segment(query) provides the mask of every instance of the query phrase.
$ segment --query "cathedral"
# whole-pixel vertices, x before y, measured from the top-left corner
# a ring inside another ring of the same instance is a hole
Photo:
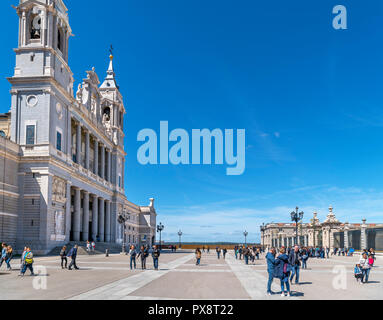
[[[111,53],[105,79],[101,82],[94,69],[86,71],[87,76],[74,91],[74,80],[68,61],[68,43],[72,32],[69,22],[67,9],[62,0],[21,0],[15,9],[19,18],[19,33],[18,46],[15,50],[16,62],[13,76],[8,78],[11,85],[11,111],[0,116],[0,240],[15,246],[17,250],[29,244],[35,253],[45,254],[56,247],[72,241],[98,241],[104,243],[153,244],[155,240],[156,213],[153,198],[147,206],[139,206],[127,200],[124,189],[125,152],[124,147],[124,121],[125,109],[122,96],[117,82]]]

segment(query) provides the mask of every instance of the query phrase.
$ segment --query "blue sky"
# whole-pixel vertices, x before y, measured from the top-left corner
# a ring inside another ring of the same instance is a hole
[[[259,226],[262,222],[289,221],[289,213],[298,205],[305,213],[305,222],[310,219],[314,210],[318,211],[319,218],[324,219],[331,203],[338,218],[359,223],[364,216],[371,222],[383,222],[383,151],[382,147],[383,129],[383,45],[381,41],[383,6],[380,0],[263,1],[203,0],[140,0],[108,1],[94,0],[90,2],[66,0],[74,36],[70,41],[70,65],[77,83],[86,76],[85,71],[95,67],[100,79],[104,78],[108,63],[108,49],[111,42],[115,49],[115,69],[127,111],[125,119],[127,160],[126,177],[126,190],[129,200],[144,205],[154,196],[159,220],[166,226],[163,235],[166,240],[177,240],[177,230],[182,229],[184,241],[242,241],[244,228],[249,232],[249,241],[259,241]],[[169,120],[169,128],[200,129],[246,129],[246,172],[241,176],[226,176],[226,166],[174,166],[170,165],[142,166],[137,162],[136,153],[140,144],[136,139],[138,131],[144,128],[151,128],[157,131],[161,120]],[[10,106],[9,85],[5,77],[12,76],[15,58],[12,49],[17,46],[18,19],[10,4],[17,5],[16,1],[1,1],[0,6],[3,16],[2,49],[0,53],[0,88],[1,112],[6,112]],[[332,7],[342,3],[348,8],[348,30],[334,30],[332,26]]]

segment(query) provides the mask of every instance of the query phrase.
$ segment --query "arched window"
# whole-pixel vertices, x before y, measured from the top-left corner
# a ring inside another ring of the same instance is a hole
[[[40,15],[36,14],[32,14],[31,16],[30,25],[30,38],[33,39],[40,39],[41,35],[41,19]]]
[[[103,117],[105,114],[106,118],[106,121],[110,121],[110,114],[111,112],[110,107],[105,107],[103,110]]]
[[[57,45],[58,51],[59,49],[62,53],[63,52],[64,46],[64,33],[62,29],[63,28],[58,28],[57,35]]]

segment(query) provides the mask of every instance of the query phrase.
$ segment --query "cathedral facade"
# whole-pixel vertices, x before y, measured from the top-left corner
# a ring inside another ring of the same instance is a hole
[[[0,240],[13,244],[19,249],[28,244],[37,252],[45,253],[55,247],[71,241],[82,241],[91,240],[114,243],[153,244],[155,240],[156,212],[151,198],[148,206],[137,206],[126,199],[124,188],[125,153],[124,148],[124,121],[125,109],[121,93],[116,80],[111,53],[105,79],[101,82],[94,69],[86,71],[87,76],[74,92],[74,78],[68,63],[68,43],[72,33],[68,17],[68,11],[62,0],[21,0],[16,9],[19,20],[19,32],[18,47],[14,50],[16,54],[16,64],[13,76],[7,79],[11,85],[11,111],[1,117],[0,175],[2,186],[0,202],[1,219]]]

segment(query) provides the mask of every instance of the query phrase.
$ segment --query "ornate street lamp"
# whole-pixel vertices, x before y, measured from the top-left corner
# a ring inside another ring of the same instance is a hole
[[[122,254],[126,254],[126,246],[125,242],[126,236],[126,224],[127,218],[125,210],[124,212],[120,213],[117,220],[122,226],[123,230],[122,250]]]
[[[164,230],[164,225],[160,222],[159,226],[158,224],[157,227],[157,232],[159,232],[160,234],[160,252],[162,249],[162,245],[161,236],[161,232]]]
[[[260,228],[262,235],[262,250],[264,253],[265,248],[264,250],[265,247],[264,240],[264,234],[266,230],[265,224],[263,223],[260,227]]]
[[[183,234],[181,230],[180,229],[178,233],[179,239],[179,247],[181,250],[181,238],[182,234]]]
[[[248,232],[246,231],[245,230],[243,234],[245,238],[245,248],[247,245],[247,240]]]
[[[296,245],[299,245],[298,240],[298,222],[302,220],[304,215],[304,212],[302,211],[298,213],[298,205],[296,208],[296,211],[291,212],[291,220],[295,222],[296,226]]]

